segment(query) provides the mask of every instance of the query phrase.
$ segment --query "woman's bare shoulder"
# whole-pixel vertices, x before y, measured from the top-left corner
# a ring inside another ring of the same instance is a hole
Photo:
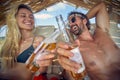
[[[45,37],[40,35],[36,35],[38,36],[35,36],[35,40],[42,41]]]
[[[45,37],[38,35],[36,36],[35,36],[33,44],[34,47],[36,47],[43,41]]]

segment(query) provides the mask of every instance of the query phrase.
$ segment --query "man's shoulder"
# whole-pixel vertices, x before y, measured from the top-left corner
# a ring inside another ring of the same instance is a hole
[[[101,36],[105,36],[105,35],[109,36],[109,32],[106,30],[100,29],[102,28],[97,27],[94,32],[94,35]]]

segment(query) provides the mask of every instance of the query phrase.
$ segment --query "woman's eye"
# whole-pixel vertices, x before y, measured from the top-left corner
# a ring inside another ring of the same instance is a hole
[[[33,15],[31,15],[30,18],[33,19],[34,19]]]
[[[27,17],[25,15],[21,15],[21,17]]]

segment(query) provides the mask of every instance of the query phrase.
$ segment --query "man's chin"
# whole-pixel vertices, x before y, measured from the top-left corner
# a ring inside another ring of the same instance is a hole
[[[82,31],[78,32],[74,32],[73,34],[77,36],[82,34]]]

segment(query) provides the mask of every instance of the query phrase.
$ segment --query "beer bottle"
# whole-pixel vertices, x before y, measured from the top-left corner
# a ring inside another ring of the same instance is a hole
[[[45,52],[45,50],[50,51],[55,49],[56,47],[56,38],[59,36],[60,32],[61,31],[57,30],[48,37],[44,39],[34,51],[31,55],[27,60],[25,63],[27,68],[32,72],[37,72],[39,68],[39,66],[40,65],[36,64],[36,60],[40,58],[40,56],[41,58],[43,54],[44,55],[48,53],[49,52]]]
[[[56,20],[59,28],[62,33],[62,35],[64,39],[65,42],[69,43],[71,47],[69,49],[74,55],[74,56],[70,58],[72,60],[80,64],[80,69],[76,72],[78,73],[72,72],[71,73],[72,77],[76,80],[83,80],[86,75],[86,72],[84,62],[81,54],[79,50],[79,47],[73,44],[74,40],[74,36],[72,36],[69,30],[68,28],[67,30],[67,26],[64,21],[62,17],[62,15],[60,15],[56,17]]]

